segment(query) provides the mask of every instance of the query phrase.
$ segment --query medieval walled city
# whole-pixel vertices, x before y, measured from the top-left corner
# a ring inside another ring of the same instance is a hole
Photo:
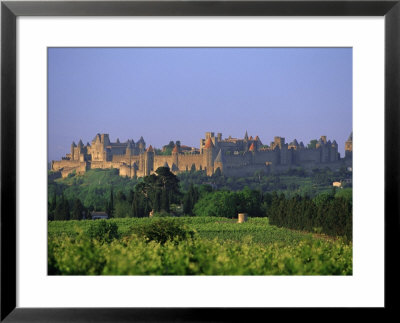
[[[132,178],[146,176],[151,174],[160,167],[169,167],[173,173],[202,170],[209,176],[220,171],[223,175],[236,177],[252,175],[255,171],[274,172],[279,173],[295,167],[301,167],[305,169],[322,168],[338,169],[344,166],[352,167],[352,133],[345,143],[345,156],[341,157],[335,140],[328,140],[326,136],[322,136],[314,145],[305,145],[295,139],[287,144],[284,137],[274,137],[274,141],[268,145],[264,145],[258,136],[248,136],[247,130],[243,138],[222,138],[222,133],[206,132],[205,137],[200,140],[200,148],[190,147],[176,144],[170,155],[158,155],[152,145],[147,146],[142,136],[136,143],[132,140],[111,142],[108,134],[97,134],[91,142],[84,145],[81,139],[78,144],[72,143],[70,152],[59,161],[52,161],[51,170],[58,173],[63,177],[67,177],[70,173],[82,174],[90,169],[118,169],[120,176]]]

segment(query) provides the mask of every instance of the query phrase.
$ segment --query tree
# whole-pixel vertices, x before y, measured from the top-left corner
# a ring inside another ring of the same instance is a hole
[[[208,193],[198,200],[194,207],[193,212],[196,216],[205,216],[226,217],[231,218],[237,216],[236,197],[235,193],[226,191],[217,191]]]
[[[64,198],[64,196],[63,192],[60,199],[58,199],[56,207],[54,214],[54,220],[69,220],[70,218],[69,203],[67,202],[69,201]]]
[[[169,212],[171,203],[180,202],[181,194],[179,188],[179,180],[176,175],[173,174],[168,167],[159,167],[154,174],[144,177],[142,182],[136,186],[136,193],[139,194],[146,204],[154,211],[158,212],[162,209],[167,212]],[[137,209],[133,214],[138,215],[139,209]]]
[[[82,218],[82,214],[84,211],[84,207],[80,199],[76,198],[74,201],[71,214],[71,220],[81,220]]]
[[[50,203],[49,201],[48,212],[48,220],[52,221],[53,219],[54,221],[54,214],[57,204],[57,197],[56,192],[54,192],[52,201]]]
[[[318,140],[314,139],[315,140],[311,140],[307,147],[309,149],[315,149],[316,147],[316,143],[317,145]]]
[[[109,200],[106,206],[106,212],[109,216],[110,218],[114,216],[114,199],[113,188],[111,187]]]
[[[240,192],[236,192],[236,198],[237,212],[240,213],[244,212],[249,214],[249,216],[257,217],[262,216],[261,204],[262,202],[262,194],[257,190],[250,190],[247,186]]]
[[[167,191],[168,190],[162,190],[161,194],[161,198],[160,209],[165,211],[166,212],[170,212],[170,197]]]
[[[176,175],[172,173],[168,167],[159,167],[156,171],[157,176],[156,183],[157,181],[157,185],[161,190],[161,192],[165,191],[165,193],[168,198],[168,203],[170,204],[175,202],[179,202],[181,195],[179,188],[179,180]]]
[[[191,182],[189,189],[185,195],[184,194],[183,203],[183,210],[184,214],[193,215],[193,208],[194,206],[197,202],[199,198],[199,192],[197,188]]]

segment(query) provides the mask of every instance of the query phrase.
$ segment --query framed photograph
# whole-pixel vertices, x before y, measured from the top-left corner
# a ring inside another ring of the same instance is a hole
[[[1,123],[1,320],[6,322],[33,321],[233,321],[240,316],[276,308],[377,308],[391,310],[395,305],[390,293],[398,284],[391,255],[397,254],[399,213],[398,160],[400,4],[396,1],[258,1],[73,1],[3,1],[1,7],[2,76]]]

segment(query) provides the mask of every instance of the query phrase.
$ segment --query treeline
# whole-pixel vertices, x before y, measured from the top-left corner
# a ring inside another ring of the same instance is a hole
[[[281,227],[312,232],[323,233],[332,236],[344,236],[350,240],[352,239],[352,207],[351,190],[347,190],[346,194],[341,193],[337,194],[332,193],[330,194],[325,193],[319,195],[312,199],[306,196],[297,196],[288,198],[283,194],[273,194],[271,204],[268,210],[269,224]]]
[[[60,199],[62,195],[69,201],[71,208],[74,200],[79,199],[82,203],[90,212],[94,210],[99,211],[106,211],[106,207],[110,197],[110,191],[121,192],[127,196],[131,190],[133,191],[139,179],[130,179],[119,176],[118,169],[109,169],[105,170],[101,169],[92,169],[81,175],[71,175],[66,178],[52,179],[49,175],[48,188],[48,199],[51,204],[55,194]]]
[[[300,194],[317,195],[320,188],[331,188],[333,182],[352,178],[352,172],[347,170],[344,166],[337,171],[333,171],[328,168],[316,168],[312,170],[306,170],[300,167],[288,169],[287,171],[278,174],[261,171],[256,171],[252,176],[240,177],[231,177],[217,172],[211,176],[207,176],[205,172],[192,170],[177,175],[184,190],[188,190],[191,184],[200,185],[208,184],[217,189],[234,191],[243,190],[246,186],[252,189],[256,189],[265,192],[281,191],[290,192],[296,192]],[[345,184],[350,188],[352,184]]]
[[[65,198],[64,194],[58,197],[54,192],[52,199],[48,204],[48,220],[52,221],[53,220],[80,220],[88,217],[89,211],[87,208],[85,208],[80,199],[77,198],[72,200],[69,200]]]
[[[219,190],[207,184],[198,185],[190,184],[186,191],[181,190],[179,178],[166,167],[159,167],[154,174],[141,178],[135,186],[127,191],[121,190],[115,191],[111,188],[101,207],[111,217],[121,218],[126,217],[148,217],[151,211],[156,216],[169,215],[184,216],[210,216],[236,218],[239,213],[246,213],[251,217],[269,217],[270,224],[282,227],[313,232],[319,232],[334,236],[338,235],[352,238],[352,189],[333,190],[329,193],[322,193],[312,197],[305,195],[286,195],[275,192],[265,192],[247,187],[239,191]],[[63,192],[59,195],[54,191],[48,207],[49,220],[67,220],[89,218],[92,211],[99,211],[99,205],[86,207],[79,198],[67,199]]]

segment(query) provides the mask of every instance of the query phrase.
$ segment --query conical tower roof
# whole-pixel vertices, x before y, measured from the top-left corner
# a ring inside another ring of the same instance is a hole
[[[215,158],[214,162],[218,162],[222,163],[223,161],[223,155],[221,149],[220,149],[218,153],[216,158]]]
[[[128,139],[127,145],[127,149],[132,149],[133,147],[132,142],[129,140]]]
[[[246,140],[248,140],[248,134],[247,130],[246,130],[244,138]]]
[[[172,153],[179,153],[179,147],[176,145],[175,145],[172,151]]]
[[[350,136],[349,136],[347,141],[352,141],[352,132],[351,132]]]
[[[146,151],[147,152],[154,152],[152,145],[150,145]]]
[[[208,138],[206,142],[205,141],[205,145],[204,148],[206,149],[210,149],[214,147],[213,143],[211,139],[212,138]]]
[[[254,143],[252,143],[249,149],[249,151],[253,152],[254,151],[256,150]]]

